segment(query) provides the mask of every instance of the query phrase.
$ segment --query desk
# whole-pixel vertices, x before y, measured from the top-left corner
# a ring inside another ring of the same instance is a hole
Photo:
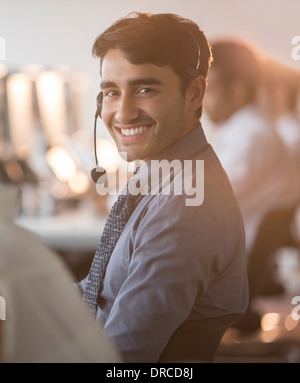
[[[76,279],[80,280],[87,275],[106,221],[107,216],[96,214],[93,209],[79,208],[80,209],[68,210],[56,216],[41,217],[21,216],[16,219],[16,224],[32,232],[48,246],[60,255],[73,273]]]
[[[21,216],[16,219],[16,223],[21,226],[37,235],[46,245],[57,251],[80,253],[85,252],[94,252],[98,243],[106,220],[106,216],[97,215],[90,211],[86,211],[82,209],[69,210],[56,216],[42,217]]]

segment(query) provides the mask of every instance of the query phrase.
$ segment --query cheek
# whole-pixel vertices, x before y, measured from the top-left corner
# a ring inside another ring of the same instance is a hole
[[[183,112],[185,108],[185,99],[181,94],[175,95],[169,95],[162,98],[155,103],[155,105],[152,105],[152,117],[155,118],[155,117],[159,118],[166,118],[169,120],[174,118],[178,118],[177,114],[179,113],[183,113]]]
[[[158,120],[164,116],[165,113],[166,115],[168,108],[168,104],[163,100],[160,102],[150,102],[142,108],[144,114],[148,115],[150,117],[154,120]]]
[[[168,119],[169,119],[170,114],[174,113],[174,104],[171,104],[168,99],[165,97],[161,98],[148,100],[142,104],[139,105],[139,113],[140,117],[144,117],[145,119],[149,119],[154,121],[157,125],[164,121]]]
[[[103,106],[101,116],[101,118],[104,124],[108,127],[110,123],[113,119],[114,114],[115,114],[112,108],[107,106]]]

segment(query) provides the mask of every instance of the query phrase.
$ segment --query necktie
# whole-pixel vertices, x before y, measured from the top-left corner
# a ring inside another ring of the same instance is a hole
[[[106,221],[101,238],[97,247],[96,251],[87,279],[85,290],[83,295],[83,299],[92,313],[96,314],[99,291],[101,284],[103,280],[108,262],[118,240],[123,230],[135,207],[135,203],[139,195],[132,195],[129,191],[129,180],[120,193],[111,210]]]

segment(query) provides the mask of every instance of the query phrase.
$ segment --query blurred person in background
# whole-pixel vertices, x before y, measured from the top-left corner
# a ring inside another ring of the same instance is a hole
[[[99,362],[115,363],[121,360],[113,344],[103,331],[102,326],[94,321],[86,309],[73,286],[73,278],[70,272],[58,255],[50,250],[37,239],[33,234],[18,226],[14,222],[14,216],[18,200],[17,189],[13,186],[0,187],[0,294],[2,306],[0,310],[0,333],[0,363],[88,363]]]
[[[251,253],[255,244],[260,227],[266,214],[276,209],[290,205],[294,196],[291,196],[291,181],[284,175],[288,168],[288,155],[284,144],[258,104],[256,98],[258,86],[261,80],[262,72],[262,57],[255,47],[244,41],[236,39],[218,40],[212,46],[214,60],[208,78],[208,85],[206,98],[204,102],[204,109],[208,117],[213,124],[213,131],[210,135],[210,141],[228,175],[242,212],[245,226],[248,261],[250,261]],[[257,328],[260,322],[257,314],[253,313],[253,322],[245,324]],[[256,282],[249,279],[250,296]],[[267,274],[267,268],[265,264],[263,271]],[[266,242],[270,238],[264,238]]]
[[[260,228],[254,246],[251,251],[249,258],[248,272],[250,281],[253,281],[252,296],[260,294],[272,294],[279,293],[284,291],[284,287],[277,283],[277,290],[276,287],[276,281],[278,278],[276,260],[274,256],[279,249],[283,247],[297,247],[298,243],[294,231],[295,213],[300,200],[300,125],[296,115],[297,80],[298,72],[289,67],[269,58],[265,58],[262,62],[262,76],[258,87],[257,96],[257,102],[265,116],[269,121],[270,125],[278,135],[282,141],[287,151],[287,158],[284,175],[282,181],[286,188],[286,195],[282,205],[271,211],[265,216]],[[269,274],[272,278],[268,278],[265,273],[266,265],[269,269]]]
[[[293,173],[294,180],[293,190],[299,192],[300,188],[300,123],[297,114],[297,98],[298,84],[297,82],[299,75],[295,70],[271,59],[266,59],[263,65],[263,74],[257,95],[258,102],[264,112],[271,122],[273,127],[281,138],[287,149],[291,158],[291,166],[296,168],[296,173]]]

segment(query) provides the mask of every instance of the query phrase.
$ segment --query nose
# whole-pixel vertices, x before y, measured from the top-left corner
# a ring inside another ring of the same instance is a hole
[[[117,106],[117,110],[115,114],[115,119],[120,123],[125,125],[130,123],[137,118],[139,114],[139,110],[136,103],[133,98],[129,95],[123,94],[124,95],[120,96],[119,102]]]

